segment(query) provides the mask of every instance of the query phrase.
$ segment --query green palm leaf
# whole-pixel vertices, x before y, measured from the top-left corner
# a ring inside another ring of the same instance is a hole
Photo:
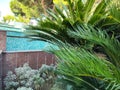
[[[70,30],[69,34],[76,38],[81,38],[89,41],[102,46],[104,49],[106,53],[110,59],[110,60],[115,66],[120,67],[120,59],[119,61],[120,57],[120,50],[119,52],[120,48],[120,44],[118,40],[113,37],[111,39],[109,36],[106,32],[99,29],[95,29],[91,26],[86,26],[76,25],[75,29],[74,27],[75,31],[75,32]]]
[[[111,63],[110,62],[105,60],[98,57],[94,54],[87,51],[83,49],[78,50],[73,47],[69,47],[65,45],[67,44],[62,44],[65,46],[61,46],[63,47],[58,51],[55,51],[54,49],[53,53],[58,57],[58,65],[57,70],[59,74],[64,75],[64,80],[66,80],[75,84],[78,86],[80,86],[81,82],[83,82],[94,89],[95,90],[100,90],[98,89],[100,88],[96,87],[84,79],[83,77],[91,78],[95,78],[95,79],[104,81],[105,82],[109,83],[115,82],[116,83],[115,84],[119,85],[120,83],[120,73],[117,67],[116,67]],[[111,89],[106,89],[109,90]],[[113,85],[114,83],[113,84],[112,84]]]
[[[101,0],[101,2],[97,3],[96,4],[96,0],[86,0],[86,2],[83,2],[83,0],[77,0],[73,1],[71,0],[67,0],[69,5],[65,6],[63,4],[62,8],[57,6],[56,5],[54,10],[48,10],[48,16],[44,16],[44,19],[41,19],[38,25],[39,26],[31,26],[30,30],[26,30],[25,32],[27,37],[29,38],[41,40],[49,42],[55,44],[59,46],[59,50],[55,50],[54,47],[52,51],[58,58],[58,64],[57,71],[62,77],[63,75],[63,80],[70,82],[73,86],[77,87],[81,87],[82,83],[84,83],[93,89],[98,90],[119,90],[120,88],[120,69],[119,71],[120,65],[120,44],[118,40],[114,37],[114,35],[110,37],[109,32],[105,31],[109,27],[109,26],[114,28],[114,26],[119,25],[120,18],[119,15],[119,6],[120,4],[116,4],[117,0]],[[102,59],[99,57],[95,55],[94,50],[90,49],[81,49],[81,45],[85,46],[89,46],[88,43],[92,43],[92,47],[93,49],[93,45],[98,45],[103,48],[103,52],[106,56],[106,58]],[[96,86],[96,82],[97,82],[98,85],[102,81],[105,85],[108,85],[101,89],[97,84]],[[101,30],[104,28],[105,30]],[[112,5],[112,7],[109,6]],[[89,81],[91,80],[92,82]]]
[[[86,0],[86,2],[85,2],[82,0],[75,0],[74,2],[71,0],[67,0],[68,4],[67,6],[63,5],[62,7],[55,6],[54,10],[49,9],[48,12],[47,17],[45,14],[44,16],[44,20],[42,17],[41,20],[39,22],[37,26],[32,26],[26,31],[24,31],[30,33],[33,29],[35,32],[39,30],[43,32],[47,33],[54,36],[56,38],[63,41],[63,42],[67,42],[71,44],[72,46],[73,44],[75,45],[79,42],[84,41],[80,40],[79,41],[67,34],[68,30],[67,28],[70,28],[72,30],[71,28],[73,28],[74,24],[78,23],[85,24],[89,24],[96,27],[96,26],[101,28],[103,27],[115,25],[118,25],[119,17],[119,10],[117,9],[119,6],[119,4],[110,4],[114,1],[115,3],[118,1],[110,0],[102,0],[98,3],[96,3],[96,0]],[[48,40],[47,40],[46,36],[39,33],[40,34],[34,37],[36,37],[42,40],[44,40],[40,38],[46,38],[47,41],[52,40],[51,38],[50,40],[48,36]],[[33,32],[30,36],[27,34],[28,37],[33,36],[34,36],[34,34]],[[111,5],[117,7],[117,8],[108,7]],[[115,13],[111,13],[114,11],[115,11]],[[112,28],[111,32],[113,30]],[[30,29],[32,30],[29,30]]]

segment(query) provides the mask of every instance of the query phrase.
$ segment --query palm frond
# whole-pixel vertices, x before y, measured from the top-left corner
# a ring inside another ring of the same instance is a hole
[[[63,5],[62,4],[62,8],[57,6],[55,6],[54,10],[49,9],[47,13],[48,13],[46,17],[46,15],[43,17],[45,18],[40,20],[37,26],[32,26],[30,31],[29,32],[30,27],[26,32],[30,33],[32,29],[35,32],[39,30],[43,32],[47,33],[54,36],[56,38],[64,42],[68,42],[68,43],[76,45],[77,43],[82,41],[83,40],[79,40],[79,41],[69,35],[68,34],[68,28],[72,30],[74,29],[72,29],[74,25],[74,24],[78,23],[85,24],[89,24],[95,27],[97,27],[101,28],[107,26],[117,25],[118,23],[119,22],[115,20],[119,20],[118,18],[114,19],[112,18],[116,18],[112,16],[114,16],[118,17],[118,15],[110,15],[110,11],[115,11],[110,7],[109,7],[114,0],[102,0],[98,3],[96,3],[96,0],[86,0],[86,2],[85,2],[82,0],[74,0],[76,1],[71,0],[67,0],[68,4],[67,6]],[[47,38],[46,36],[39,33],[40,34],[34,37],[36,37],[42,40],[44,40],[40,38],[46,38],[47,41]],[[27,34],[28,37],[33,36],[34,36],[34,34],[33,32],[30,36]],[[48,37],[48,40],[52,40],[53,39],[49,39]],[[119,6],[118,4],[117,7]],[[116,9],[115,7],[114,9]],[[116,1],[115,2],[116,4]]]
[[[78,50],[73,47],[69,47],[65,45],[67,44],[63,44],[62,48],[58,51],[54,50],[53,52],[58,58],[58,65],[57,69],[58,73],[64,76],[64,79],[69,81],[79,86],[80,86],[81,82],[83,82],[94,89],[95,90],[99,90],[99,88],[94,86],[90,82],[85,80],[84,77],[91,78],[95,78],[95,79],[103,81],[109,83],[113,82],[113,81],[117,83],[118,84],[120,84],[120,76],[119,78],[120,73],[118,69],[113,64],[108,61],[105,60],[98,57],[94,54],[87,51],[83,49]],[[110,90],[109,88],[108,90]]]
[[[115,0],[114,2],[113,0],[113,6],[109,6],[111,7],[110,14],[112,16],[113,20],[114,20],[120,24],[120,1],[119,0]]]
[[[115,66],[120,67],[120,60],[119,62],[120,56],[120,50],[119,52],[120,48],[120,42],[116,39],[114,37],[110,37],[106,32],[99,29],[96,29],[91,26],[83,25],[85,26],[80,25],[76,25],[75,29],[74,27],[75,31],[72,31],[70,30],[69,34],[73,36],[73,37],[80,38],[84,39],[97,44],[102,46],[104,49],[106,53],[110,59],[110,60]]]
[[[70,82],[74,85],[78,86],[78,87],[83,84],[80,83],[84,83],[93,89],[98,90],[103,90],[94,83],[98,81],[101,81],[108,85],[105,90],[112,90],[119,89],[120,85],[120,60],[119,62],[120,56],[120,42],[113,36],[108,35],[106,31],[101,29],[111,26],[118,25],[119,25],[119,4],[113,4],[117,2],[117,0],[113,3],[111,3],[115,0],[102,0],[98,3],[96,3],[96,0],[86,0],[86,2],[83,2],[83,0],[67,0],[69,5],[65,6],[63,4],[62,8],[57,6],[56,5],[54,10],[48,10],[48,16],[44,16],[44,19],[41,19],[38,25],[39,26],[32,26],[30,30],[26,30],[25,32],[28,38],[36,39],[46,41],[55,44],[59,46],[59,50],[57,50],[53,48],[52,52],[58,57],[58,63],[57,72],[62,75],[64,80]],[[98,45],[102,47],[104,52],[107,56],[107,58],[99,58],[99,57],[95,55],[93,50],[82,49],[78,46],[89,44],[87,43],[92,43],[92,45]],[[91,79],[92,83],[88,80],[86,79]],[[112,5],[115,7],[110,7],[110,5]],[[74,46],[76,45],[77,47]]]

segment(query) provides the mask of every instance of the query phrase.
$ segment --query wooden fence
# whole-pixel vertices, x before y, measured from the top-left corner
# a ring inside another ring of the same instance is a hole
[[[34,69],[36,69],[40,68],[42,64],[48,64],[46,65],[55,64],[55,56],[49,53],[47,53],[43,51],[20,51],[18,52],[4,52],[1,54],[0,55],[0,78],[2,89],[0,87],[0,90],[5,90],[3,89],[4,85],[3,82],[4,78],[6,75],[8,71],[12,71],[16,68],[23,65],[24,63],[28,63],[30,66],[31,67]]]

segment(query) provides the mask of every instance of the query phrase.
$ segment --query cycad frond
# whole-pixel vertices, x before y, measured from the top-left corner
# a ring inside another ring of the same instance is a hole
[[[116,39],[114,38],[116,37],[110,37],[106,32],[99,29],[96,29],[91,26],[83,25],[84,26],[80,25],[76,25],[75,29],[74,27],[75,31],[72,31],[70,30],[69,34],[76,38],[80,38],[81,40],[81,38],[89,41],[102,46],[104,49],[106,53],[110,59],[110,60],[115,66],[120,67],[120,59],[119,61],[120,57],[120,50],[119,52],[120,48],[120,42]]]
[[[94,89],[91,90],[99,90],[99,88],[94,86],[95,85],[93,85],[88,81],[87,81],[82,77],[92,78],[103,81],[108,83],[115,82],[116,84],[120,84],[120,73],[117,67],[116,67],[111,63],[110,62],[100,58],[94,55],[94,54],[87,51],[83,49],[78,50],[73,47],[69,47],[64,45],[65,46],[61,46],[63,47],[58,51],[53,51],[53,52],[58,58],[58,63],[59,61],[58,65],[57,70],[59,73],[59,74],[64,75],[64,79],[77,85],[80,86],[81,82],[83,82]],[[105,90],[109,90],[111,89],[107,89]]]
[[[110,15],[111,7],[108,6],[111,5],[112,1],[115,1],[113,0],[101,0],[100,2],[96,3],[96,0],[86,0],[86,2],[85,2],[82,0],[67,0],[68,3],[67,6],[63,5],[62,8],[57,6],[55,6],[54,10],[48,10],[48,14],[44,16],[44,20],[43,17],[39,22],[37,26],[33,27],[32,25],[31,29],[32,28],[31,30],[27,30],[28,33],[32,31],[35,32],[39,30],[46,33],[53,35],[56,38],[63,41],[63,42],[67,42],[71,44],[76,44],[81,41],[76,41],[76,39],[68,35],[68,29],[66,28],[70,28],[72,30],[71,28],[77,23],[88,24],[93,25],[91,26],[103,27],[111,25],[115,25],[119,23],[116,20],[118,19],[114,20],[112,16],[116,16],[116,15]],[[40,34],[34,37],[36,37],[42,40],[44,40],[40,38],[47,38],[46,36],[39,33]],[[27,36],[30,37],[34,36],[34,33],[32,33],[33,34],[29,36],[27,33]],[[53,39],[49,39],[49,36],[48,41]],[[116,6],[119,7],[119,5]],[[118,17],[118,14],[117,16]]]
[[[52,43],[57,43],[58,46],[60,46],[60,50],[53,50],[53,52],[58,58],[58,71],[63,77],[66,80],[73,83],[78,86],[83,82],[85,83],[96,90],[100,89],[85,79],[86,77],[91,79],[99,80],[109,84],[106,90],[118,89],[120,86],[120,70],[119,72],[120,64],[120,44],[118,40],[113,37],[115,36],[111,37],[105,31],[101,30],[101,27],[105,27],[119,24],[119,18],[118,11],[116,15],[112,13],[111,9],[112,8],[108,6],[115,0],[102,0],[94,7],[96,0],[86,0],[86,2],[83,2],[83,0],[66,0],[68,1],[68,5],[61,8],[56,6],[55,7],[54,11],[50,10],[48,12],[49,16],[44,16],[45,19],[40,21],[38,25],[39,26],[32,27],[32,29],[26,31],[27,35],[29,38],[38,39]],[[91,51],[84,49],[73,47],[71,45],[75,44],[75,45],[79,43],[81,46],[82,42],[81,44],[82,39],[84,42],[83,46],[84,45],[88,42],[93,43],[96,45],[100,45],[104,50],[104,51],[107,56],[107,60],[99,58]],[[64,43],[69,43],[70,45],[66,44],[62,44]],[[118,4],[117,8],[113,8],[116,9],[120,6]]]
[[[120,0],[116,0],[112,2],[114,3],[112,7],[111,5],[110,15],[112,16],[113,20],[114,20],[120,24]]]

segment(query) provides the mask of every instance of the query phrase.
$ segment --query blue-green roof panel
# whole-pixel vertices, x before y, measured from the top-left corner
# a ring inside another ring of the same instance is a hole
[[[17,37],[22,36],[24,36],[24,34],[23,34],[21,29],[20,28],[16,28],[10,25],[4,24],[0,24],[0,30],[3,30],[7,32],[6,48],[7,51],[14,51],[29,50],[41,50],[46,49],[51,46],[50,45],[50,44],[46,42],[40,41],[34,41],[36,40],[32,41],[30,39],[24,38],[10,37],[11,36],[19,36]]]
[[[29,39],[23,38],[19,38],[7,37],[7,46],[6,50],[9,51],[13,51],[26,50],[42,50],[48,47],[49,47],[49,43],[41,41],[30,41]]]

